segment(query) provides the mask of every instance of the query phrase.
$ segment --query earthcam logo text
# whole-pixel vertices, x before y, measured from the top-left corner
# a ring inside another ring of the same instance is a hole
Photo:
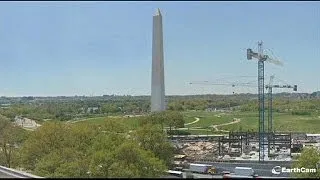
[[[279,166],[275,166],[272,170],[272,173],[275,174],[279,175],[281,173],[316,173],[317,171],[317,169],[303,168],[305,167],[297,168],[288,168]]]

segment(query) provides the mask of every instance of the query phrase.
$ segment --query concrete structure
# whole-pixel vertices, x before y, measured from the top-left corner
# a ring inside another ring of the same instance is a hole
[[[15,120],[14,122],[15,124],[24,128],[29,128],[34,129],[42,125],[36,123],[34,120],[30,119],[17,116],[16,116],[14,120]]]
[[[160,10],[161,9],[157,9],[157,13],[153,16],[153,32],[152,53],[152,66],[151,99],[151,112],[165,111],[165,95],[164,74],[164,62],[163,41],[162,19],[162,16]]]

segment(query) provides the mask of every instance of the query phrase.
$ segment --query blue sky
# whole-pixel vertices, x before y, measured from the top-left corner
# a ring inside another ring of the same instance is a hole
[[[0,11],[0,55],[1,59],[0,72],[0,95],[7,96],[14,96],[37,95],[41,96],[72,95],[95,95],[112,94],[149,95],[151,91],[151,71],[152,17],[157,7],[161,9],[163,17],[165,61],[165,78],[166,94],[194,94],[213,93],[218,94],[248,92],[256,92],[256,88],[250,88],[198,85],[189,85],[188,82],[208,80],[214,82],[219,78],[242,76],[257,76],[257,61],[246,61],[246,48],[256,49],[257,41],[263,40],[265,48],[270,49],[278,58],[284,62],[284,66],[280,67],[265,63],[266,83],[271,74],[291,84],[298,84],[299,92],[312,92],[320,89],[320,2],[156,2],[1,2]],[[255,81],[255,77],[243,81]],[[275,90],[275,92],[286,91],[291,90]]]

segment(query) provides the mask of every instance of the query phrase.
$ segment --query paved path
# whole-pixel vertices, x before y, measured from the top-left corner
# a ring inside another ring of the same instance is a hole
[[[231,122],[227,123],[220,124],[216,125],[211,125],[210,127],[214,128],[216,132],[217,131],[228,132],[230,131],[223,130],[219,130],[218,127],[223,126],[229,125],[232,124],[238,123],[242,120],[240,119],[235,118],[235,120]],[[189,128],[185,127],[183,128],[177,128],[177,130],[198,130],[209,131],[211,130],[201,127],[191,127]],[[196,120],[192,122],[184,124],[184,125],[188,125],[193,124],[199,121],[201,119],[196,117],[195,118]],[[168,129],[170,127],[164,127]]]
[[[220,130],[216,127],[224,126],[232,124],[238,123],[242,120],[240,119],[235,118],[235,120],[231,122],[217,125],[212,125],[211,127],[215,129],[215,131],[217,131],[230,132],[225,130]]]
[[[105,119],[110,118],[125,118],[138,117],[145,116],[143,115],[127,115],[123,116],[101,116],[89,118],[85,118],[76,120],[70,120],[65,122],[68,123],[75,123],[84,121],[88,121],[92,119],[101,118],[107,118]]]
[[[95,119],[93,118],[88,118],[88,119],[74,120],[67,121],[66,123],[75,123],[83,121],[88,121],[86,120]]]
[[[201,119],[197,117],[195,117],[196,120],[192,122],[184,124],[186,127],[186,125],[190,125],[196,123]]]
[[[220,124],[216,125],[211,125],[210,127],[214,128],[216,132],[217,131],[228,132],[230,131],[223,130],[219,130],[218,127],[223,126],[229,125],[232,124],[238,123],[242,120],[240,119],[235,118],[235,120],[231,122],[227,123]],[[208,129],[206,129],[202,127],[192,127],[188,128],[184,127],[186,128],[176,128],[179,130],[196,130],[211,131]],[[185,124],[186,125],[194,124],[195,123],[199,121],[201,119],[196,117],[195,118],[196,120],[192,122]],[[168,128],[170,127],[165,127]]]
[[[36,129],[34,128],[24,128],[26,127],[22,128],[29,131],[34,131]]]
[[[111,116],[104,116],[106,117],[102,116],[100,117],[96,117],[86,118],[75,120],[70,120],[65,122],[68,123],[76,123],[84,121],[87,121],[98,118],[110,118],[108,117],[115,118]]]

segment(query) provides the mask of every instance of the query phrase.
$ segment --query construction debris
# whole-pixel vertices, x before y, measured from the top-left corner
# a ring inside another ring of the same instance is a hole
[[[186,155],[191,158],[202,158],[209,154],[211,154],[216,151],[217,151],[218,145],[218,143],[206,142],[195,142],[191,143],[185,143],[183,146],[182,152]]]

